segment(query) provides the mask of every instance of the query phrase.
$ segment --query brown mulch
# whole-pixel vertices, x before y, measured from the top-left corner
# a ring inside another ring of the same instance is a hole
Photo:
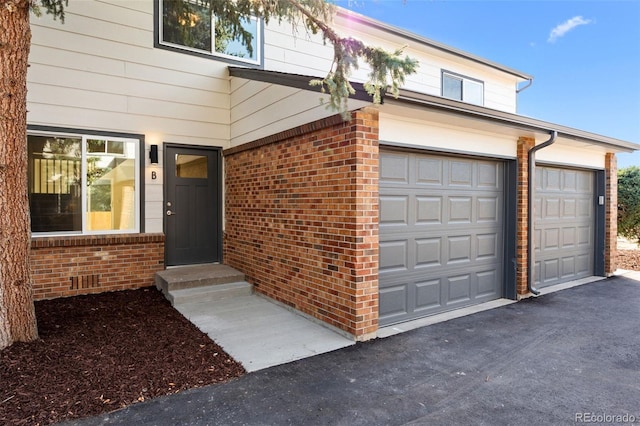
[[[636,271],[640,271],[640,250],[626,250],[618,249],[618,268],[623,269]]]
[[[225,382],[245,374],[244,368],[173,308],[160,292],[153,288],[142,289],[35,302],[40,339],[30,343],[16,343],[0,352],[0,425],[30,425],[49,424],[71,419],[96,415],[159,396],[206,385]]]

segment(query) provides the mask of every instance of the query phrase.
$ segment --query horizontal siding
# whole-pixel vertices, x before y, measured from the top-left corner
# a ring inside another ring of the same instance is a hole
[[[416,73],[407,77],[404,88],[419,92],[437,96],[441,96],[441,73],[443,69],[483,81],[485,85],[485,105],[491,108],[509,112],[516,112],[516,78],[484,65],[462,59],[438,50],[414,43],[404,49],[407,55],[420,61],[420,65]],[[323,45],[320,35],[310,36],[302,32],[296,36],[292,35],[290,25],[270,26],[265,35],[266,42],[265,51],[267,56],[266,69],[316,76],[324,76],[330,69],[333,51],[331,45]],[[355,28],[341,28],[339,18],[336,23],[338,31],[363,41],[370,45],[383,47],[388,50],[394,50],[406,44],[404,40],[384,34],[384,38],[371,32],[366,33]],[[361,67],[353,73],[352,80],[362,82],[367,80],[368,68],[361,62]]]
[[[285,87],[266,83],[233,78],[232,84],[231,135],[231,146],[235,146],[245,143],[283,131],[326,117],[336,114],[336,111],[326,108],[327,96],[317,92],[311,92],[307,90]],[[357,101],[353,100],[350,104],[350,109],[357,109],[369,104],[368,102]],[[320,102],[324,96],[325,103]]]
[[[145,170],[145,232],[162,232],[163,220],[163,143],[168,142],[198,145],[228,147],[230,136],[230,103],[227,64],[210,59],[154,48],[153,19],[153,2],[146,1],[71,1],[67,9],[65,23],[54,21],[47,15],[32,19],[32,44],[28,77],[28,122],[32,124],[141,134],[145,135],[146,148],[143,155],[147,163]],[[155,167],[148,164],[148,151],[151,144],[159,145],[160,164]],[[152,171],[156,171],[156,180],[151,179]]]
[[[29,79],[30,83],[50,85],[54,82],[56,86],[100,93],[108,93],[130,97],[140,98],[203,106],[222,106],[229,107],[229,95],[221,92],[181,86],[131,77],[125,70],[122,75],[103,74],[68,68],[38,64],[38,66],[32,65],[29,70]],[[212,79],[211,83],[218,81]],[[128,66],[129,72],[132,67]]]

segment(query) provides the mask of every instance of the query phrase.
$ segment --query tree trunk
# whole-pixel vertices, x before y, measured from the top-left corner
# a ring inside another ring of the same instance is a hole
[[[29,265],[30,237],[30,225],[27,176],[26,112],[26,82],[31,33],[29,23],[29,0],[0,0],[0,349],[8,346],[17,341],[30,341],[38,338]]]

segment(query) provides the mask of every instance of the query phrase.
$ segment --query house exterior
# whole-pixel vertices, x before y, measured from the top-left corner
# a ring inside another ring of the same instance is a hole
[[[155,272],[171,266],[223,262],[245,273],[255,290],[362,341],[372,337],[380,327],[497,299],[526,297],[540,288],[592,276],[609,276],[616,268],[616,153],[640,149],[640,145],[517,115],[517,92],[532,80],[532,76],[350,12],[340,10],[335,23],[338,31],[389,49],[408,44],[407,54],[421,62],[417,73],[409,77],[398,98],[388,97],[377,107],[357,83],[365,80],[366,69],[353,76],[357,92],[350,101],[351,122],[320,104],[321,94],[308,85],[309,78],[326,75],[333,53],[318,37],[292,33],[289,24],[247,22],[255,40],[251,50],[230,43],[214,44],[214,24],[194,12],[188,20],[172,17],[162,0],[69,2],[64,26],[48,17],[32,18],[33,35],[28,78],[29,180],[33,238],[31,251],[35,299],[150,286]],[[206,31],[193,41],[180,32],[185,27]]]

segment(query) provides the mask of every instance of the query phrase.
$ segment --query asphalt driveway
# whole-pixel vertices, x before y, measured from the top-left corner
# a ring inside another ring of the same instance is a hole
[[[79,425],[121,424],[126,425],[212,425],[235,424],[258,425],[423,425],[481,424],[494,425],[573,424],[577,421],[617,423],[633,420],[640,425],[640,282],[627,276],[607,279],[382,339],[359,344],[340,350],[249,374],[228,384],[215,385],[141,403],[110,414],[73,423]]]

